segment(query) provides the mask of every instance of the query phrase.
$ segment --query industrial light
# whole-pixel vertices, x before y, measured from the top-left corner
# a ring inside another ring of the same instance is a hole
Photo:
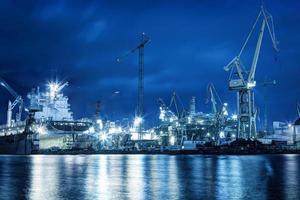
[[[94,127],[90,127],[88,130],[89,133],[91,133],[95,132],[95,128]]]
[[[219,136],[221,138],[225,138],[225,134],[224,131],[220,131]]]
[[[50,97],[54,98],[56,96],[59,91],[59,89],[60,85],[56,82],[50,82],[48,85],[48,86],[50,90]]]
[[[37,128],[37,132],[42,135],[46,134],[47,131],[46,130],[44,126],[40,126]]]
[[[248,82],[247,84],[247,88],[250,88],[248,89],[255,87],[256,86],[256,82],[254,81],[252,82]]]
[[[133,140],[137,140],[138,138],[138,133],[135,131],[130,132],[131,135],[131,139]]]
[[[106,134],[102,134],[100,137],[102,141],[105,141],[107,138]]]
[[[150,136],[152,135],[148,133],[149,134],[144,134],[143,137],[143,139],[148,140],[149,140],[153,137]]]
[[[188,123],[190,124],[192,120],[192,118],[190,117],[188,117]]]
[[[101,119],[98,119],[96,122],[99,126],[100,129],[103,129],[103,123]]]
[[[122,128],[120,127],[113,127],[109,128],[109,132],[108,130],[109,134],[120,133],[122,132]]]
[[[173,145],[175,144],[175,137],[173,136],[171,136],[169,140],[170,144]]]
[[[288,123],[288,128],[291,128],[292,126],[292,124],[290,123]]]
[[[238,116],[235,114],[233,114],[232,117],[233,120],[237,120]]]
[[[142,124],[143,120],[141,117],[135,117],[133,125],[136,127],[140,126]]]

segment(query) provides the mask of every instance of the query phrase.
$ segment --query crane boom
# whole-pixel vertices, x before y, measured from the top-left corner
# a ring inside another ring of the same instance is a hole
[[[15,99],[12,104],[9,100],[8,106],[7,117],[7,125],[10,126],[11,126],[11,121],[12,111],[15,107],[18,103],[19,105],[19,110],[17,114],[16,115],[16,120],[17,122],[21,120],[22,113],[23,109],[23,98],[14,91],[6,81],[1,78],[0,79],[0,85],[4,87]]]
[[[6,81],[1,78],[0,79],[0,83],[3,87],[7,89],[7,90],[13,97],[17,98],[19,95],[8,85]]]
[[[210,99],[212,106],[212,111],[215,115],[218,111],[217,110],[217,105],[216,107],[217,103],[213,92],[213,85],[211,84],[209,84],[208,87],[210,98]]]
[[[275,33],[273,23],[272,16],[262,7],[261,6],[261,11],[259,15],[259,16],[263,16],[263,19],[260,31],[259,36],[257,43],[256,48],[253,59],[250,71],[248,78],[248,82],[253,82],[254,80],[256,68],[262,42],[262,41],[265,28],[266,24],[267,26],[272,43],[273,47],[275,51],[278,51],[277,42],[275,37]],[[270,19],[270,23],[269,21]],[[270,24],[271,22],[271,26]]]
[[[136,113],[137,117],[142,117],[144,113],[144,48],[147,43],[150,42],[150,38],[143,33],[142,33],[140,42],[135,48],[131,50],[127,53],[117,58],[117,62],[119,62],[124,58],[128,56],[129,54],[134,53],[137,49],[139,54],[138,59],[138,93],[137,106]],[[140,139],[142,139],[142,124],[141,125],[140,123],[138,132],[139,138]]]
[[[254,52],[254,57],[252,63],[250,72],[248,77],[248,81],[249,83],[254,81],[254,78],[257,65],[259,55],[262,42],[263,34],[264,34],[265,24],[265,20],[263,20],[259,36],[256,47],[255,54]]]

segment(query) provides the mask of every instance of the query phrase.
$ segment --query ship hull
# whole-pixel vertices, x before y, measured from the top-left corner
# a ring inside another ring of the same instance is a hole
[[[24,155],[31,154],[32,148],[32,144],[30,139],[29,138],[28,140],[26,135],[22,133],[23,134],[18,134],[6,136],[1,136],[0,139],[0,154],[9,154]]]

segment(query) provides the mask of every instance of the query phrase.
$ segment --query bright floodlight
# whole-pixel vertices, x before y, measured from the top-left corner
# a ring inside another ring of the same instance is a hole
[[[50,90],[50,97],[55,97],[59,91],[59,89],[60,85],[58,83],[54,82],[50,82],[48,85],[48,86]]]
[[[239,117],[235,114],[233,114],[232,117],[233,120],[237,120],[237,117]]]
[[[47,131],[46,131],[45,127],[41,126],[40,125],[37,129],[37,132],[42,135],[46,134]]]
[[[224,131],[220,131],[219,136],[221,138],[225,138],[225,134]]]
[[[175,144],[175,137],[173,136],[171,136],[169,140],[170,144],[173,145]]]
[[[254,81],[252,82],[248,82],[247,84],[247,88],[250,88],[248,89],[255,87],[256,86],[256,82]]]
[[[106,134],[103,134],[100,136],[102,141],[105,141],[107,138]]]
[[[292,126],[292,124],[290,123],[288,123],[288,128],[291,128]]]
[[[103,123],[101,119],[98,119],[97,121],[97,125],[98,124],[100,129],[103,129]]]
[[[143,121],[144,120],[140,117],[135,117],[133,125],[136,127],[140,126]]]

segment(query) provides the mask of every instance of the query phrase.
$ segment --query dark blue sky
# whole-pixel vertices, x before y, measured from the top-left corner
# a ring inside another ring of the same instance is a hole
[[[157,118],[158,108],[157,100],[160,96],[168,103],[173,90],[177,92],[186,108],[191,96],[197,96],[197,111],[207,111],[211,108],[205,104],[207,84],[213,82],[223,102],[229,102],[231,111],[235,111],[235,93],[227,90],[227,81],[230,74],[222,69],[239,51],[259,11],[261,0],[235,1],[220,1],[208,0],[186,1],[140,1],[18,1],[0,1],[0,75],[20,94],[25,95],[33,87],[43,84],[56,77],[70,82],[70,86],[63,91],[70,97],[70,102],[76,118],[90,116],[94,113],[94,105],[97,100],[102,100],[102,113],[109,118],[133,117],[136,104],[137,76],[137,54],[130,55],[119,65],[115,59],[137,45],[140,33],[144,32],[151,37],[151,43],[145,48],[145,109],[147,118],[153,120]],[[296,101],[300,101],[300,25],[300,2],[296,0],[283,1],[279,0],[264,1],[267,9],[273,15],[277,39],[281,42],[277,62],[271,46],[270,38],[266,31],[258,64],[256,80],[276,79],[279,84],[268,88],[267,93],[270,119],[287,121],[296,119]],[[0,102],[1,118],[3,122],[6,115],[7,100],[12,98],[2,87]],[[263,97],[263,87],[256,87],[256,103],[262,113]],[[252,56],[256,39],[256,34],[246,52]],[[244,62],[249,67],[250,61],[245,55]],[[115,90],[121,91],[118,96],[112,95]]]

